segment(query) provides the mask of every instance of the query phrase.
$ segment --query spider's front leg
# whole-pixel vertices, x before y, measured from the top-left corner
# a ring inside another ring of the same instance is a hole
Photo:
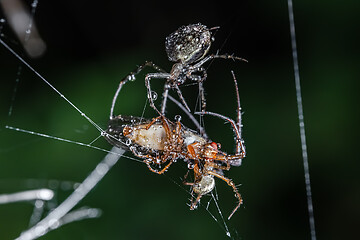
[[[114,95],[110,112],[110,118],[111,120],[114,116],[113,113],[116,101],[120,91],[121,91],[123,85],[124,85],[129,81],[133,81],[136,79],[136,75],[140,73],[145,67],[150,67],[159,72],[164,73],[166,72],[161,68],[152,62],[150,61],[146,61],[146,62],[140,65],[133,71],[121,80],[117,89]]]
[[[202,112],[205,111],[206,107],[206,103],[205,92],[203,85],[203,83],[206,79],[207,77],[207,73],[204,67],[196,67],[196,68],[192,68],[189,72],[188,76],[187,77],[193,81],[198,83],[199,90],[199,94],[201,98],[201,107],[200,111]],[[195,72],[199,72],[201,74],[192,74]]]
[[[145,85],[147,89],[147,94],[149,101],[151,107],[161,116],[164,114],[158,110],[154,104],[153,94],[151,88],[150,84],[150,80],[154,78],[157,79],[168,79],[171,75],[168,73],[150,73],[146,75],[145,80]],[[167,98],[167,92],[166,92],[166,96],[163,96]],[[167,89],[164,90],[167,91],[169,90]],[[163,101],[166,103],[166,100]],[[165,107],[162,108],[165,110]]]
[[[214,54],[211,54],[204,58],[200,61],[195,64],[194,67],[200,67],[204,64],[210,60],[215,59],[230,59],[234,61],[237,60],[241,61],[248,62],[246,59],[235,56],[228,54],[223,54],[219,55],[218,53]]]

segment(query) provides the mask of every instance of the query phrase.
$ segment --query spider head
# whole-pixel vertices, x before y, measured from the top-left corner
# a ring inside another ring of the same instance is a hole
[[[166,39],[165,45],[167,54],[170,61],[176,62],[180,62],[183,64],[190,64],[195,62],[203,58],[207,53],[211,45],[212,39],[210,29],[200,23],[182,26],[174,32],[169,35]]]
[[[215,159],[217,156],[218,152],[218,148],[220,145],[216,144],[218,143],[212,142],[207,144],[206,144],[204,148],[204,154],[205,158],[210,159]]]

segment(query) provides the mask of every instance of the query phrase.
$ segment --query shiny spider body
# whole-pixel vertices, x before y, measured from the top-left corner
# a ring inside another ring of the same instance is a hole
[[[188,168],[194,171],[194,182],[184,182],[184,184],[192,186],[192,191],[198,195],[192,201],[190,209],[195,209],[202,196],[212,191],[215,186],[215,182],[214,177],[221,179],[227,183],[234,191],[239,201],[237,205],[229,217],[230,218],[242,203],[242,198],[232,180],[224,176],[223,170],[229,170],[231,166],[239,166],[242,160],[245,156],[245,149],[241,135],[241,121],[240,102],[236,80],[233,74],[237,94],[238,106],[238,118],[236,124],[232,119],[216,113],[208,112],[198,112],[195,114],[204,115],[211,115],[222,119],[230,123],[235,134],[236,148],[236,152],[233,156],[219,150],[220,145],[190,129],[181,124],[179,117],[176,122],[172,122],[163,115],[151,120],[147,120],[139,117],[127,116],[119,115],[110,119],[108,127],[104,136],[109,143],[117,147],[124,148],[131,151],[134,155],[142,159],[152,173],[163,174],[175,162],[179,159],[182,159],[188,163]]]
[[[206,103],[203,86],[203,82],[207,77],[206,69],[202,66],[210,60],[217,58],[237,60],[245,61],[247,60],[228,54],[213,54],[207,55],[213,40],[212,32],[211,31],[219,27],[210,28],[200,23],[192,24],[186,26],[182,26],[166,38],[165,45],[166,52],[169,60],[174,63],[170,72],[167,72],[152,62],[148,61],[138,67],[121,81],[119,85],[118,90],[114,98],[115,99],[118,93],[126,82],[135,80],[137,74],[138,74],[146,67],[152,67],[156,72],[152,73],[148,73],[145,77],[145,83],[147,90],[148,97],[150,105],[153,109],[157,111],[159,115],[164,115],[168,96],[169,89],[174,89],[177,93],[182,103],[189,112],[191,111],[182,95],[179,85],[181,85],[188,79],[198,84],[201,98],[201,110],[205,112]],[[166,80],[163,93],[163,99],[160,112],[155,106],[153,96],[150,84],[150,79],[164,79]],[[115,101],[113,101],[111,112],[111,117],[113,116],[113,112]]]

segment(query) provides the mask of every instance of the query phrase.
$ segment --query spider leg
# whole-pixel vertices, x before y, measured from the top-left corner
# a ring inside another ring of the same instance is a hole
[[[175,90],[176,90],[179,97],[184,106],[188,112],[192,112],[191,111],[186,102],[183,96],[181,91],[178,86],[179,85],[174,85]]]
[[[230,163],[228,159],[228,156],[224,156],[223,158],[221,155],[221,158],[216,158],[212,160],[217,161],[225,162],[226,166],[224,166],[214,162],[211,162],[207,163],[207,165],[217,169],[225,170],[229,170],[231,166],[230,167]]]
[[[178,101],[170,95],[168,95],[169,99],[177,105],[190,119],[194,124],[198,130],[201,136],[208,138],[208,137],[204,129],[191,113],[187,111],[183,105]]]
[[[202,196],[203,195],[199,193],[194,202],[192,198],[191,203],[190,210],[194,210],[196,207]]]
[[[161,106],[161,114],[163,115],[165,114],[165,110],[168,96],[169,88],[170,90],[170,85],[166,83],[165,82],[163,96],[163,100]]]
[[[201,179],[202,175],[199,168],[198,163],[196,163],[193,170],[194,170],[194,182],[185,182],[185,180],[188,174],[188,171],[184,177],[184,181],[183,183],[184,185],[188,185],[192,186]],[[194,196],[191,192],[191,201],[190,210],[194,210],[196,207],[202,196],[202,195],[200,192],[197,196],[194,201]]]
[[[215,59],[230,59],[234,61],[237,60],[241,61],[248,62],[246,59],[235,56],[228,54],[223,54],[219,55],[218,53],[214,54],[209,55],[201,60],[192,67],[197,68],[202,66],[202,65],[210,60]]]
[[[164,115],[155,107],[150,84],[150,80],[154,78],[159,79],[166,79],[170,77],[171,76],[169,73],[165,73],[161,72],[163,73],[150,73],[146,75],[145,80],[145,85],[147,89],[149,102],[151,107],[160,115]],[[166,103],[166,100],[165,101]]]
[[[116,101],[123,85],[127,83],[129,79],[127,78],[126,78],[120,82],[118,87],[113,98],[111,107],[110,112],[110,119],[113,119],[114,117],[113,113]]]
[[[183,183],[185,185],[189,185],[190,186],[194,185],[194,182],[187,182],[186,180],[188,176],[189,172],[189,169],[184,176]]]
[[[238,87],[237,81],[235,75],[233,71],[231,71],[234,81],[235,88],[237,100],[237,126],[239,134],[239,139],[237,139],[237,143],[236,154],[240,154],[242,151],[244,154],[244,158],[245,156],[245,149],[242,142],[241,130],[242,126],[242,121],[241,112],[240,99]]]
[[[163,168],[160,170],[155,169],[151,167],[150,163],[154,162],[152,161],[155,160],[156,160],[156,158],[154,159],[154,157],[150,156],[152,158],[146,159],[144,162],[148,165],[146,166],[150,169],[149,170],[157,174],[159,174],[159,175],[164,173],[171,165],[174,162],[173,159],[170,159],[169,163]],[[149,160],[150,159],[152,160]]]
[[[116,101],[118,97],[120,91],[123,85],[127,83],[129,81],[133,81],[137,78],[135,76],[141,72],[145,67],[150,67],[154,69],[159,72],[165,73],[165,71],[161,68],[152,62],[148,61],[146,61],[146,62],[141,65],[140,65],[133,71],[121,80],[113,98],[111,107],[110,112],[110,118],[111,120],[114,116],[113,113]]]
[[[220,114],[206,111],[204,112],[195,112],[195,114],[201,115],[205,115],[205,114],[214,116],[222,119],[227,121],[231,124],[236,135],[237,152],[236,152],[235,156],[237,156],[239,158],[244,158],[246,154],[244,145],[242,140],[241,137],[240,131],[237,126],[237,123],[236,123],[231,119],[227,117]],[[233,159],[235,159],[234,157]]]
[[[237,121],[236,123],[231,119],[227,117],[217,113],[209,112],[204,111],[200,113],[200,112],[194,113],[197,114],[202,115],[206,114],[218,117],[229,122],[230,122],[236,135],[236,151],[235,155],[231,156],[227,156],[230,161],[232,166],[240,166],[241,164],[241,160],[245,157],[246,153],[244,143],[242,139],[241,132],[242,123],[241,112],[240,99],[238,87],[237,82],[235,75],[233,71],[231,71],[233,78],[234,81],[237,100]]]
[[[223,180],[224,181],[231,187],[233,188],[234,194],[235,192],[237,199],[238,197],[239,202],[230,215],[229,214],[228,220],[230,219],[240,206],[241,205],[243,201],[241,196],[236,187],[236,186],[232,180],[215,172],[211,171],[208,171],[207,173],[212,175]]]
[[[201,110],[202,112],[205,111],[206,107],[206,104],[205,93],[203,85],[203,81],[202,81],[198,83],[199,89],[199,93],[201,97]]]
[[[200,111],[205,111],[206,105],[205,93],[203,85],[203,83],[206,79],[207,78],[207,74],[206,70],[202,67],[197,67],[193,66],[195,67],[191,67],[188,74],[187,73],[187,78],[188,78],[195,82],[198,82],[199,90],[199,94],[201,98],[201,102]],[[195,72],[198,72],[203,75],[194,74],[193,76],[194,71]]]

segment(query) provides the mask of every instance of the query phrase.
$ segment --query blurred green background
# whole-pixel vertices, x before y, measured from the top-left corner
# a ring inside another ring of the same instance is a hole
[[[118,83],[124,76],[146,60],[150,60],[169,71],[171,67],[164,49],[165,37],[182,25],[200,22],[210,27],[219,26],[211,52],[231,53],[248,59],[249,63],[216,60],[210,65],[205,86],[207,97],[207,109],[235,118],[235,94],[230,70],[234,71],[238,80],[243,111],[243,132],[247,153],[241,167],[234,167],[225,175],[233,179],[244,199],[244,204],[227,224],[234,239],[310,239],[294,80],[287,5],[286,1],[241,1],[236,5],[232,2],[138,2],[134,3],[62,0],[54,2],[40,1],[34,18],[39,31],[47,45],[47,52],[39,59],[26,59],[33,67],[99,125],[106,128],[112,98]],[[360,216],[359,157],[356,151],[359,119],[359,60],[358,1],[294,1],[294,9],[301,81],[316,226],[318,239],[357,239]],[[20,62],[0,45],[0,77],[1,81],[0,122],[0,194],[51,186],[58,193],[48,207],[60,204],[72,191],[49,180],[81,182],[105,155],[105,153],[76,145],[4,129],[8,125],[63,138],[89,143],[98,136],[98,132],[62,99],[29,70],[23,67],[15,100],[11,101]],[[188,210],[189,195],[180,184],[186,171],[185,163],[178,162],[163,176],[154,175],[141,163],[123,158],[79,205],[101,208],[104,214],[99,218],[69,224],[46,235],[43,239],[180,239],[227,239],[222,224],[216,223],[203,207],[195,211]],[[28,227],[33,207],[31,203],[0,204],[0,239],[13,239]],[[145,104],[144,71],[136,81],[125,85],[116,108],[116,114],[142,115]],[[222,144],[223,149],[231,154],[234,149],[233,134],[228,124],[224,125],[223,121],[206,116],[204,126],[211,139]],[[225,218],[237,203],[231,190],[223,181],[217,181],[218,200]],[[23,52],[11,30],[6,24],[2,31],[8,44],[18,52]],[[197,86],[184,86],[182,90],[189,105],[196,106]],[[178,114],[183,115],[183,124],[193,128],[183,113],[170,103],[166,115],[171,119]],[[153,80],[152,85],[159,94],[162,89],[164,80]],[[94,144],[107,149],[112,147],[101,138]],[[147,107],[144,114],[150,118],[156,115]],[[12,117],[7,117],[10,104],[14,107]],[[202,207],[209,198],[203,197]]]

